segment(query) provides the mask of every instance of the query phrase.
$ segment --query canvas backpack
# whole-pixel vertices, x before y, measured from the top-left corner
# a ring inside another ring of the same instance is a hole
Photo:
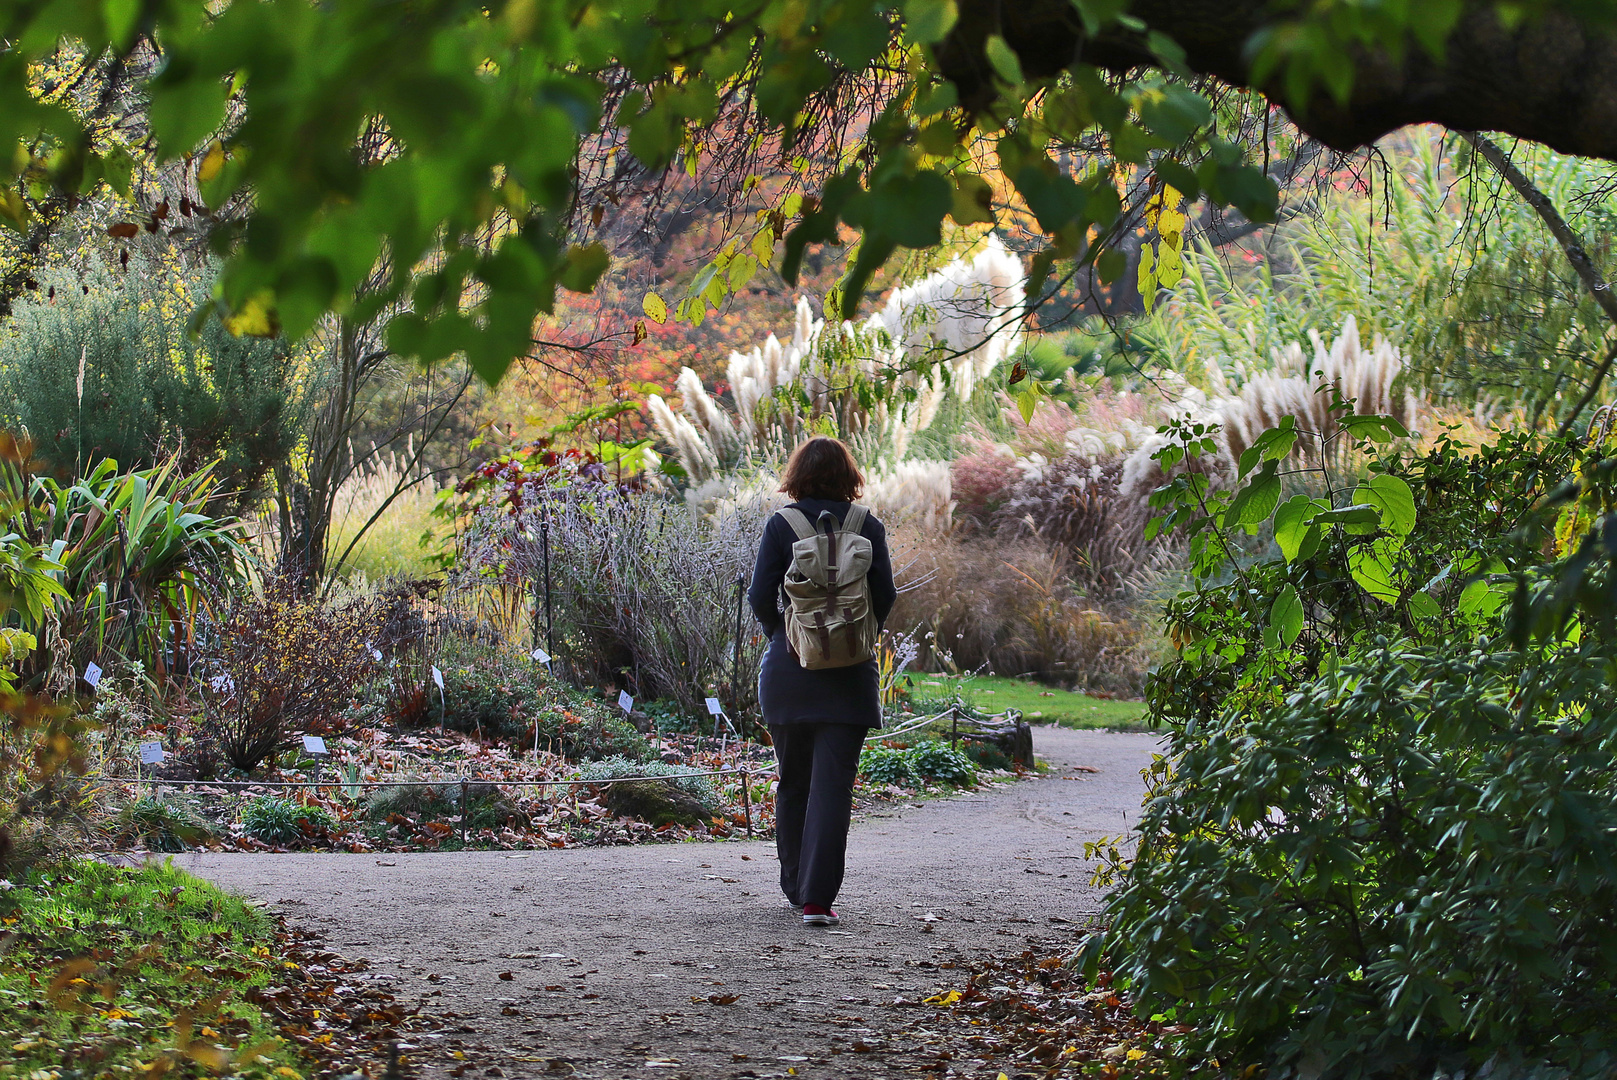
[[[792,559],[783,582],[786,595],[785,625],[787,640],[803,668],[811,670],[844,667],[864,662],[874,657],[880,629],[873,607],[867,577],[873,555],[871,541],[859,534],[869,510],[853,503],[840,525],[832,512],[822,511],[815,525],[800,511],[789,507],[778,511],[799,538],[792,544]]]

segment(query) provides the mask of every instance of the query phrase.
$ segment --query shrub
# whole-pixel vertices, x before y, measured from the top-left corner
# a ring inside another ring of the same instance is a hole
[[[142,843],[151,851],[175,853],[210,839],[216,830],[190,804],[144,796],[127,804],[118,811],[113,824],[122,839]]]
[[[240,522],[208,512],[221,492],[218,478],[208,469],[184,474],[172,458],[155,468],[126,472],[112,459],[101,460],[70,485],[35,473],[25,451],[0,459],[0,485],[9,497],[4,508],[10,530],[32,537],[62,562],[56,577],[67,596],[53,619],[38,628],[50,669],[42,673],[55,685],[62,670],[71,665],[81,672],[91,658],[105,663],[108,654],[142,662],[152,675],[184,674],[194,654],[193,628],[204,617],[204,597],[245,580],[247,561]]]
[[[618,755],[590,763],[579,770],[578,780],[603,781],[636,776],[667,778],[677,787],[698,799],[709,812],[717,812],[723,805],[709,777],[690,775],[698,771],[686,766],[673,765],[658,761],[634,761]]]
[[[459,783],[407,783],[370,790],[365,802],[365,815],[368,820],[382,822],[395,815],[435,821],[461,815],[461,788]],[[471,829],[496,828],[504,825],[515,811],[510,803],[496,785],[487,783],[468,783],[466,790],[466,825]]]
[[[1333,480],[1338,502],[1377,508],[1344,514],[1302,495],[1267,514],[1286,431],[1264,435],[1239,493],[1212,495],[1185,477],[1162,496],[1170,521],[1191,520],[1195,588],[1172,602],[1166,617],[1180,653],[1152,679],[1147,700],[1168,741],[1154,765],[1133,862],[1110,853],[1116,886],[1107,898],[1114,969],[1144,1013],[1174,1009],[1202,1048],[1231,1063],[1268,1064],[1276,1075],[1416,1077],[1548,1064],[1581,1076],[1609,1075],[1617,1048],[1608,1017],[1614,990],[1617,804],[1617,704],[1609,674],[1617,660],[1612,599],[1613,463],[1597,450],[1582,462],[1580,482],[1594,521],[1566,531],[1562,558],[1546,564],[1541,503],[1579,464],[1563,443],[1538,447],[1516,434],[1472,456],[1446,441],[1412,461],[1388,454],[1356,490]],[[1271,520],[1280,554],[1232,567],[1226,532]]]
[[[324,808],[299,803],[289,798],[270,796],[258,796],[244,807],[241,820],[246,834],[269,845],[289,846],[322,833],[331,833],[337,829],[337,820]]]
[[[970,739],[961,741],[960,750],[976,768],[988,770],[1002,770],[1009,771],[1014,769],[1014,761],[999,746],[989,742]]]
[[[901,592],[887,626],[909,632],[922,647],[918,665],[928,669],[985,670],[1007,675],[1024,675],[1050,682],[1126,696],[1139,694],[1156,644],[1156,632],[1126,609],[1088,599],[1070,577],[1070,555],[1035,538],[1008,541],[979,537],[935,539],[920,545],[909,573],[915,585]]]
[[[912,760],[906,750],[886,747],[868,745],[862,749],[859,760],[858,772],[871,783],[904,787],[915,785],[920,778],[915,774]]]
[[[653,495],[582,480],[551,489],[544,476],[528,488],[520,513],[498,508],[481,510],[465,535],[454,583],[467,593],[495,590],[507,596],[506,609],[523,610],[544,576],[543,535],[548,537],[558,662],[569,666],[581,682],[627,686],[641,699],[669,699],[698,714],[711,687],[731,685],[738,611],[737,579],[751,573],[755,543],[769,511],[751,502],[712,517]],[[742,613],[742,670],[756,670],[765,643],[749,613]],[[752,699],[756,689],[744,681],[740,692]]]
[[[183,476],[209,467],[220,480],[213,510],[236,513],[259,500],[275,467],[286,460],[296,441],[297,410],[291,403],[296,362],[286,341],[233,335],[214,317],[193,326],[192,314],[211,297],[208,277],[141,260],[120,274],[94,263],[87,273],[57,268],[41,274],[41,288],[18,300],[0,348],[0,411],[4,421],[30,433],[40,451],[60,472],[81,475],[100,459],[115,459],[128,469],[153,467],[178,454],[176,469]]]
[[[381,625],[377,606],[358,598],[339,605],[302,597],[291,579],[272,576],[257,593],[238,593],[224,608],[199,683],[204,698],[206,734],[236,769],[250,770],[287,745],[296,733],[327,733],[333,729],[363,683],[375,670],[369,643]]]
[[[965,753],[940,741],[927,741],[915,745],[907,751],[913,773],[929,783],[940,783],[958,787],[969,787],[976,783],[975,767]]]

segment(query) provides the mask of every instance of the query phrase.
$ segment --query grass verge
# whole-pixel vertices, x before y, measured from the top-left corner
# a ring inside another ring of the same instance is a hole
[[[307,1076],[309,1062],[277,1032],[277,1026],[248,996],[279,978],[273,923],[259,910],[166,863],[127,870],[90,860],[34,869],[0,893],[0,951],[0,1048],[0,1077],[204,1076],[225,1073],[250,1080]]]
[[[1097,698],[1029,681],[997,676],[953,676],[919,673],[913,676],[913,693],[918,697],[928,699],[951,697],[957,689],[968,703],[990,712],[1001,712],[1008,708],[1018,708],[1030,722],[1057,723],[1064,727],[1080,729],[1146,730],[1144,702]]]

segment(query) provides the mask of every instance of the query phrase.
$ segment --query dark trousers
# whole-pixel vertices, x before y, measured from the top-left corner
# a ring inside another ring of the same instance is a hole
[[[832,723],[770,725],[780,777],[776,800],[776,834],[782,891],[792,903],[831,906],[842,884],[854,786],[859,756],[867,729],[859,725]]]

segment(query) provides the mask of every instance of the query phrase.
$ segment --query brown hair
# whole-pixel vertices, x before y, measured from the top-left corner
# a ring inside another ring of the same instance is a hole
[[[807,499],[820,499],[843,502],[853,502],[863,494],[864,479],[849,449],[839,440],[818,434],[801,443],[793,452],[786,466],[780,489],[796,501]]]

